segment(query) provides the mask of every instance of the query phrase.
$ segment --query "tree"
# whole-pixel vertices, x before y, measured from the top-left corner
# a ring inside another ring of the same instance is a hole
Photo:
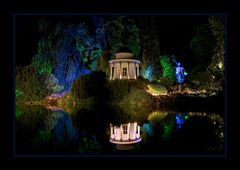
[[[28,66],[17,66],[16,69],[16,89],[20,91],[21,91],[21,96],[19,96],[21,100],[26,101],[39,100],[43,98],[46,94],[46,90],[42,82],[41,81],[39,73],[38,73],[36,68],[31,65],[26,65]]]
[[[190,49],[195,53],[196,66],[198,67],[199,71],[205,70],[209,64],[210,64],[213,53],[214,46],[216,42],[213,35],[212,34],[211,29],[209,23],[205,22],[207,23],[203,23],[196,27],[195,28],[196,35],[194,37],[191,41],[189,47],[190,45]]]
[[[163,78],[168,78],[174,81],[175,79],[175,77],[174,66],[170,56],[166,55],[162,55],[160,58],[160,62],[162,67],[162,71],[163,75],[162,73]]]
[[[146,16],[145,17],[141,17],[139,20],[140,33],[141,51],[141,57],[139,58],[142,63],[141,64],[141,71],[142,75],[146,75],[146,71],[147,73],[150,67],[152,70],[150,77],[147,79],[152,80],[154,80],[159,77],[161,70],[159,60],[160,53],[159,44],[159,40],[157,35],[158,35],[157,31],[158,27],[156,26],[155,19],[154,17]]]
[[[97,66],[97,71],[101,71],[105,72],[108,77],[110,74],[110,72],[109,61],[111,57],[111,53],[109,51],[105,51],[103,55],[98,59]]]
[[[99,22],[98,26],[100,26],[101,27],[97,29],[99,37],[102,37],[98,39],[102,41],[101,45],[102,44],[104,44],[105,49],[111,53],[114,54],[118,51],[119,48],[124,46],[129,48],[133,53],[136,56],[138,56],[141,48],[140,46],[139,31],[139,30],[134,19],[132,18],[127,17],[123,16],[109,16],[97,22]]]
[[[208,67],[208,71],[212,76],[212,82],[215,89],[219,89],[222,90],[224,82],[224,57],[225,53],[224,46],[225,46],[224,41],[224,18],[220,17],[213,16],[209,18],[209,22],[212,32],[212,33],[216,40],[215,49],[214,47],[211,63]]]
[[[72,94],[73,94],[80,98],[80,99],[92,97],[104,97],[106,94],[106,88],[105,90],[106,84],[106,76],[104,72],[98,71],[94,71],[87,75],[81,76],[77,79],[73,81],[72,87],[71,90]]]

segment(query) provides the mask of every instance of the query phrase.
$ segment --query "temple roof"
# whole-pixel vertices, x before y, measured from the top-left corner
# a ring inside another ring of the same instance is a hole
[[[117,53],[115,55],[117,60],[118,59],[128,59],[133,58],[134,55],[129,48],[125,47],[120,47],[122,48],[119,48]]]

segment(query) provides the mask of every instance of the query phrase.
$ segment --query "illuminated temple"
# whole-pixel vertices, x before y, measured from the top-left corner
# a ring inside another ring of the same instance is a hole
[[[139,78],[139,69],[140,61],[132,58],[134,56],[129,49],[125,48],[120,48],[116,54],[115,53],[116,59],[112,60],[109,61],[110,67],[110,80],[119,79],[137,79],[138,76]]]

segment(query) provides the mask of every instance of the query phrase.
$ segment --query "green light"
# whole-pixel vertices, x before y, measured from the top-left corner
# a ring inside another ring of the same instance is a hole
[[[36,137],[33,139],[33,143],[36,145],[46,144],[46,143],[50,142],[53,136],[52,131],[51,133],[51,129],[43,129],[38,131]]]
[[[23,115],[23,111],[19,110],[21,109],[16,108],[16,114],[15,112],[16,118],[22,117],[21,116]]]
[[[169,125],[164,124],[164,129],[163,136],[162,136],[164,140],[165,140],[169,139],[173,131],[174,126],[172,125],[174,124],[167,124]]]
[[[18,89],[15,90],[16,97],[20,97],[19,96],[23,95],[23,92]]]
[[[184,116],[185,120],[186,120],[190,117],[187,115]]]
[[[164,55],[162,56],[161,57],[160,62],[162,67],[163,73],[163,77],[166,78],[170,78],[172,80],[176,79],[175,78],[174,71],[174,67],[169,56],[165,55]]]

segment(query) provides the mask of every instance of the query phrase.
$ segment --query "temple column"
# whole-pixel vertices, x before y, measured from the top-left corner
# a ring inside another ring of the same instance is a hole
[[[134,63],[134,78],[136,79],[137,78],[136,73],[136,63]]]
[[[137,64],[137,77],[139,77],[139,64]]]
[[[122,63],[120,61],[120,71],[119,69],[120,73],[120,79],[122,79]]]
[[[128,61],[127,73],[128,80],[130,78],[129,71],[129,63]]]
[[[110,81],[112,78],[112,64],[110,64]]]

